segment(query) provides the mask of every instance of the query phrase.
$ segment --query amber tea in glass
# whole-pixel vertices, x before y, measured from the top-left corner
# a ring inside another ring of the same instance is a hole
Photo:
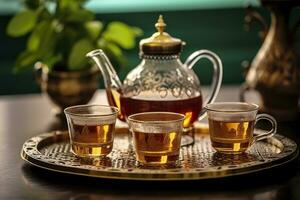
[[[276,132],[277,125],[275,120],[272,116],[265,114],[257,114],[258,106],[254,104],[243,103],[239,102],[229,102],[227,103],[218,103],[208,104],[206,107],[208,115],[209,127],[210,136],[212,145],[215,150],[222,153],[231,153],[235,154],[245,152],[254,142],[273,136]],[[272,130],[254,136],[254,128],[257,121],[263,119],[268,120],[272,125]]]
[[[142,164],[149,165],[154,165],[169,164],[174,163],[178,160],[179,156],[180,148],[181,136],[183,128],[183,123],[185,116],[181,114],[177,113],[167,112],[147,112],[131,115],[128,118],[129,125],[132,133],[133,139],[136,155],[137,160]]]
[[[80,105],[71,107],[65,109],[65,113],[67,118],[68,124],[71,147],[72,152],[76,155],[80,157],[92,157],[103,156],[108,154],[112,151],[114,135],[115,125],[118,109],[114,107],[109,106],[95,105]]]

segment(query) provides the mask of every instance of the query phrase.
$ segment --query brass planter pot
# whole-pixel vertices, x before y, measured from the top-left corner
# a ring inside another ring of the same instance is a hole
[[[98,88],[99,78],[100,74],[98,69],[96,66],[86,70],[80,71],[72,71],[68,72],[64,71],[51,71],[41,63],[37,63],[35,66],[35,71],[36,79],[40,86],[43,93],[47,95],[53,105],[53,111],[57,116],[61,116],[63,113],[63,109],[69,106],[77,105],[82,104],[87,104],[91,100],[95,93]]]

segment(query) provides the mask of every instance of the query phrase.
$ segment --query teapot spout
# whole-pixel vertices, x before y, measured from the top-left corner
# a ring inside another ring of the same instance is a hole
[[[102,74],[106,90],[107,98],[109,105],[117,107],[121,112],[120,96],[121,98],[122,90],[122,84],[118,76],[111,63],[104,52],[100,49],[96,49],[86,54],[86,56],[92,59],[96,64],[99,68]],[[118,117],[120,120],[125,121],[125,119],[124,115],[120,112],[119,111]]]
[[[101,72],[103,77],[104,83],[106,89],[111,88],[121,91],[122,85],[122,84],[116,72],[108,58],[104,52],[100,49],[96,49],[86,54],[86,56],[92,59],[96,64],[99,68]]]

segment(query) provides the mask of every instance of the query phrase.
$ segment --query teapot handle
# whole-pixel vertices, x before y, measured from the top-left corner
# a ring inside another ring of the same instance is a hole
[[[211,92],[207,97],[205,101],[204,100],[203,108],[200,113],[199,116],[198,120],[204,119],[206,111],[205,106],[205,105],[214,102],[216,98],[220,88],[222,80],[223,73],[223,69],[221,59],[214,53],[208,50],[198,50],[191,54],[184,63],[187,68],[192,69],[194,65],[198,60],[202,58],[206,58],[212,62],[214,71],[213,72],[213,77],[211,87]]]

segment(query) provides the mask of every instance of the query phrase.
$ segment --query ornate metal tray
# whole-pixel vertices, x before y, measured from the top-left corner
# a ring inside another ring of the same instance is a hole
[[[65,173],[103,178],[135,180],[191,180],[217,178],[250,173],[271,168],[280,165],[282,165],[296,158],[298,154],[297,144],[290,139],[278,134],[274,137],[257,143],[252,146],[247,153],[240,155],[220,155],[213,150],[210,143],[209,135],[204,133],[203,130],[195,134],[195,142],[193,145],[182,147],[179,164],[174,166],[155,168],[150,168],[139,166],[136,160],[127,129],[119,129],[115,137],[114,148],[107,158],[88,160],[82,160],[73,155],[70,151],[69,139],[67,132],[60,131],[45,133],[39,135],[31,138],[24,143],[21,156],[24,160],[33,165],[50,170]]]

